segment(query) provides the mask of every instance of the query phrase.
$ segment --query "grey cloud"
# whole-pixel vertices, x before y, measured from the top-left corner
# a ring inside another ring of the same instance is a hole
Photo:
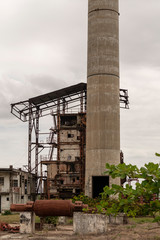
[[[148,0],[140,0],[142,1],[134,0],[128,1],[122,0],[120,4],[121,8],[120,25],[120,29],[121,53],[121,60],[125,62],[126,65],[130,64],[130,65],[134,64],[135,65],[152,67],[159,66],[160,56],[158,50],[160,47],[160,35],[158,30],[159,28],[159,16],[160,2],[157,0],[152,1]]]
[[[121,145],[123,150],[125,154],[125,159],[129,164],[129,162],[143,166],[144,163],[151,161],[156,162],[160,160],[155,156],[155,152],[159,151],[160,134],[160,125],[159,121],[160,115],[159,109],[160,97],[159,93],[160,91],[159,78],[160,80],[160,72],[154,68],[153,69],[144,67],[136,69],[132,67],[122,72],[122,77],[124,81],[124,85],[126,84],[129,90],[130,102],[130,110],[124,111],[123,109],[121,112]]]
[[[3,158],[9,165],[21,158],[23,150],[27,148],[27,143],[22,141],[27,141],[27,124],[22,126],[20,121],[10,114],[10,103],[16,102],[65,87],[82,81],[86,81],[87,57],[87,0],[13,0],[0,1],[0,70],[0,129],[1,133],[0,144],[0,151]],[[130,103],[130,110],[121,110],[121,147],[124,152],[126,162],[141,164],[147,161],[159,161],[154,157],[154,153],[159,150],[160,134],[159,118],[160,119],[159,109],[160,97],[159,98],[160,86],[159,82],[160,76],[160,53],[159,13],[160,5],[160,0],[120,0],[120,56],[121,78],[121,87],[129,89]],[[24,162],[28,160],[25,154]],[[10,152],[6,150],[10,145]],[[13,136],[8,140],[10,135]]]

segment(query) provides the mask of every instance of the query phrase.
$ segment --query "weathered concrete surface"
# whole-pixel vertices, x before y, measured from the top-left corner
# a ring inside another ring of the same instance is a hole
[[[116,216],[111,216],[113,215],[108,216],[108,222],[109,224],[113,224],[120,225],[127,224],[128,222],[127,216],[123,213],[121,213]]]
[[[96,214],[88,214],[77,212],[75,212],[73,216],[73,232],[76,234],[84,235],[87,234],[99,234],[106,233],[107,231],[108,222],[108,218],[106,215]]]
[[[104,174],[106,162],[113,164],[119,164],[120,160],[120,118],[119,111],[120,113],[119,94],[119,27],[118,0],[88,0],[89,6],[88,13],[89,11],[88,20],[88,62],[87,95],[87,120],[86,153],[85,191],[85,194],[92,197],[92,176],[100,176]],[[119,184],[119,179],[109,181],[111,185],[113,183]]]
[[[31,234],[35,232],[35,214],[31,212],[21,212],[20,215],[20,233],[23,234]]]
[[[58,219],[58,224],[61,225],[62,225],[66,224],[67,220],[67,217],[63,216],[60,216]]]

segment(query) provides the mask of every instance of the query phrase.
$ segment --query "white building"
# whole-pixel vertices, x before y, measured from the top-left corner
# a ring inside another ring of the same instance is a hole
[[[13,203],[18,204],[27,202],[35,199],[35,175],[24,171],[20,169],[14,169],[12,165],[8,168],[0,168],[0,212],[2,212],[10,209],[10,205]]]

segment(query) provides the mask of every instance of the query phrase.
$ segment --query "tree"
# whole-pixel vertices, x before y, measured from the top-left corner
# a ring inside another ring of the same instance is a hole
[[[151,162],[144,165],[144,167],[139,168],[135,165],[130,165],[132,164],[126,165],[125,163],[117,165],[111,165],[107,163],[105,168],[107,169],[105,173],[113,178],[117,178],[118,177],[122,179],[127,178],[137,178],[142,180],[136,183],[135,188],[134,188],[128,184],[124,187],[117,185],[113,184],[111,187],[105,186],[104,191],[101,195],[102,198],[99,204],[96,206],[99,212],[104,212],[109,215],[110,214],[117,214],[121,212],[125,213],[128,216],[134,216],[132,217],[143,215],[143,216],[150,215],[156,217],[160,210],[160,203],[159,199],[160,187],[160,165]]]

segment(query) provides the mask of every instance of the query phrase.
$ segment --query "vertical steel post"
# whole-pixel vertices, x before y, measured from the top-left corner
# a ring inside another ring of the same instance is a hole
[[[63,110],[62,111],[64,115],[65,113],[65,98],[63,98]]]
[[[57,110],[57,131],[58,129],[57,134],[57,164],[58,162],[57,167],[57,172],[59,175],[59,169],[60,155],[60,99],[58,99]]]
[[[85,98],[84,109],[86,113],[87,107],[87,92],[85,91],[84,95],[85,93]]]
[[[29,101],[29,121],[28,125],[29,123],[28,128],[29,128],[28,131],[28,172],[31,172],[31,152],[32,138],[32,105]]]
[[[40,167],[41,176],[40,179],[40,191],[42,197],[43,191],[43,185],[42,187],[43,176],[42,163],[42,162],[41,160]]]
[[[36,113],[36,119],[35,134],[36,141],[35,152],[35,174],[37,178],[38,172],[38,153],[39,147],[38,149],[39,145],[39,109],[37,106]]]
[[[80,112],[83,113],[83,90],[80,95]]]

